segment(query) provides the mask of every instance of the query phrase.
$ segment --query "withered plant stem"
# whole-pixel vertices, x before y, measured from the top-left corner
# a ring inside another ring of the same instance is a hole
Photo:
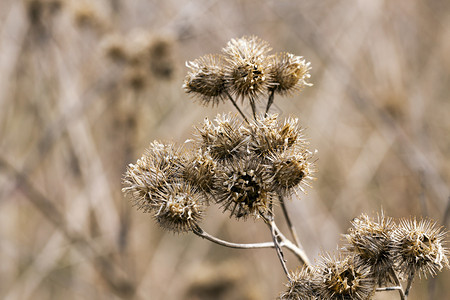
[[[389,271],[391,275],[394,280],[395,285],[401,288],[398,290],[401,300],[406,300],[407,296],[404,291],[403,292],[402,286],[398,278],[396,273],[395,273],[394,269],[390,268],[390,271]]]
[[[200,237],[222,246],[238,249],[250,249],[271,248],[275,248],[275,244],[273,242],[253,243],[234,243],[223,240],[211,235],[204,231],[201,227],[197,225],[197,226],[192,229],[193,233]],[[309,263],[306,256],[303,251],[296,246],[292,242],[287,239],[281,234],[275,225],[275,229],[281,241],[279,243],[280,247],[285,247],[291,251],[294,254],[302,261],[306,263],[304,259]]]
[[[392,287],[388,287],[376,288],[376,290],[377,292],[390,291],[402,290],[402,287],[398,286],[390,286]]]
[[[274,96],[275,90],[272,90],[270,93],[267,104],[265,112],[266,117],[268,113],[268,112],[270,108],[273,103],[274,99]]]
[[[412,284],[415,274],[415,271],[414,270],[408,275],[407,284],[404,294],[405,294],[405,300],[406,300],[409,294]]]
[[[267,224],[270,228],[273,241],[277,254],[283,269],[290,283],[291,281],[292,283],[292,279],[290,275],[289,276],[289,271],[287,267],[285,258],[280,245],[279,236],[279,232],[277,232],[276,227],[276,226],[273,220],[273,216],[270,217],[272,218],[268,220]]]
[[[281,241],[284,246],[292,251],[302,263],[309,267],[310,263],[310,262],[308,257],[304,251],[304,250],[298,247],[283,235],[281,231],[278,228],[275,222],[276,221],[273,221],[273,225],[278,236],[278,237]]]
[[[233,98],[229,93],[230,92],[226,92],[227,97],[228,97],[234,106],[238,111],[243,118],[247,123],[249,123],[246,117],[239,107],[236,102]]]
[[[201,227],[197,225],[197,226],[193,228],[192,232],[200,237],[208,240],[219,245],[231,248],[242,249],[247,249],[268,248],[273,248],[274,246],[275,245],[271,242],[255,243],[234,243],[223,240],[211,235],[204,231]]]
[[[249,100],[251,107],[254,120],[256,120],[256,109],[255,100],[251,97],[250,96]]]
[[[287,209],[285,203],[284,198],[281,194],[279,197],[282,209],[284,215],[288,226],[295,243],[297,246],[298,247],[302,249],[303,248],[298,237],[297,231],[296,230],[292,223]]]

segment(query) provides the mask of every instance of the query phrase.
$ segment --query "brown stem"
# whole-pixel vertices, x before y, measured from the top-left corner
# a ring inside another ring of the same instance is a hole
[[[200,237],[208,240],[219,245],[231,248],[240,249],[248,249],[267,248],[271,248],[275,247],[273,243],[272,242],[258,243],[249,243],[251,244],[243,243],[234,243],[223,240],[220,239],[211,235],[204,231],[201,227],[197,225],[193,228],[192,232]]]
[[[251,96],[250,99],[249,99],[253,115],[254,120],[256,120],[256,108],[255,101]]]
[[[280,246],[279,233],[273,220],[273,219],[266,222],[269,227],[271,231],[272,238],[275,245],[275,250],[276,248],[277,255],[284,271],[290,282],[291,281],[292,281],[291,277],[290,277],[288,269],[286,264],[286,260],[284,259],[284,255]]]
[[[376,288],[376,292],[391,291],[399,290],[400,292],[402,289],[402,287],[400,286],[390,286],[392,287],[388,287]]]
[[[402,286],[393,268],[391,268],[389,272],[393,279],[396,286],[401,287],[398,290],[401,300],[406,300],[407,296],[404,292],[402,288]]]
[[[218,238],[211,235],[204,231],[200,226],[196,225],[192,230],[194,234],[200,237],[222,246],[238,249],[253,249],[270,248],[274,248],[276,247],[273,242],[255,243],[246,244],[236,243],[229,242]],[[303,252],[291,242],[281,235],[282,242],[279,242],[280,247],[285,247],[298,257],[304,256]]]
[[[288,226],[290,230],[292,236],[296,245],[300,248],[302,248],[295,228],[292,223],[290,218],[285,204],[284,197],[281,195],[279,195],[279,197],[282,209]]]
[[[310,264],[309,258],[301,247],[298,247],[294,244],[282,234],[282,233],[277,227],[275,222],[273,222],[273,226],[274,226],[279,239],[280,239],[283,244],[284,242],[285,247],[291,250],[297,257],[301,262],[307,266],[311,265]]]
[[[274,101],[274,96],[275,90],[272,90],[269,96],[266,108],[265,115],[267,116],[269,110]]]
[[[413,269],[408,276],[406,289],[405,290],[405,300],[408,297],[412,284],[415,274],[415,270]]]
[[[246,117],[237,104],[230,94],[227,91],[226,93],[227,97],[228,97],[234,106],[246,122],[249,123]]]

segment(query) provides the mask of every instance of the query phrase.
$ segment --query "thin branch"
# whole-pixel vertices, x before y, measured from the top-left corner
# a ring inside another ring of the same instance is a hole
[[[292,251],[298,258],[301,262],[307,266],[311,265],[310,264],[310,261],[304,250],[298,247],[283,235],[281,231],[277,227],[275,222],[273,222],[273,224],[279,239],[280,237],[281,242],[284,246]]]
[[[269,96],[265,112],[266,117],[267,115],[269,110],[274,101],[274,96],[275,90],[272,90]]]
[[[288,226],[295,243],[299,248],[302,248],[295,228],[292,223],[290,218],[285,204],[284,197],[281,195],[279,195],[279,197],[282,209],[284,215]]]
[[[208,240],[219,245],[231,248],[240,249],[248,249],[269,248],[274,248],[275,246],[273,242],[257,243],[244,243],[246,244],[238,243],[234,243],[223,240],[213,236],[204,231],[201,227],[197,225],[197,226],[193,228],[192,232],[200,237]]]
[[[229,93],[230,92],[225,92],[227,96],[230,100],[234,106],[238,111],[243,118],[247,123],[249,123],[248,120],[237,104],[233,98]]]
[[[290,278],[288,267],[287,269],[286,261],[280,245],[280,241],[278,239],[278,233],[276,229],[276,224],[275,226],[274,222],[272,218],[267,224],[270,228],[273,241],[275,245],[276,252],[285,273],[290,282],[292,281],[291,276]]]
[[[407,297],[404,292],[402,288],[402,286],[393,268],[390,268],[389,272],[396,285],[397,286],[401,288],[399,289],[397,289],[399,293],[401,300],[406,300]]]
[[[393,287],[388,287],[376,288],[376,292],[391,291],[402,290],[402,287],[400,286],[391,286]]]
[[[192,232],[200,237],[222,246],[238,249],[252,249],[271,248],[275,248],[275,244],[272,242],[242,244],[240,243],[234,243],[223,240],[213,236],[204,231],[201,227],[197,225],[197,226],[193,228]],[[282,240],[279,243],[280,247],[285,247],[289,250],[295,255],[302,261],[307,258],[303,251],[297,247],[292,242],[287,239],[281,234],[276,226],[275,226],[278,236]]]
[[[249,100],[251,107],[253,115],[254,120],[256,120],[256,109],[255,100],[251,97],[250,96]]]
[[[406,288],[404,294],[405,292],[405,300],[408,297],[412,284],[415,274],[415,270],[413,268],[413,271],[408,275],[407,284]]]

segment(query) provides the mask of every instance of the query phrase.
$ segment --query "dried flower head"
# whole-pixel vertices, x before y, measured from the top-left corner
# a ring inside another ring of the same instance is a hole
[[[206,152],[199,148],[196,153],[192,156],[191,160],[187,163],[183,174],[186,181],[190,182],[192,185],[196,186],[203,191],[208,194],[210,193],[213,186],[214,177],[217,166],[217,162],[212,158],[209,152]]]
[[[206,202],[204,196],[200,191],[184,181],[180,180],[165,184],[155,192],[153,207],[154,205],[154,216],[162,228],[176,232],[184,232],[189,231],[200,222],[206,206]]]
[[[370,275],[370,270],[367,266],[361,265],[357,265],[357,260],[352,256],[340,257],[334,258],[329,255],[323,256],[319,268],[320,277],[322,278],[319,289],[320,299],[333,299],[340,300],[345,299],[364,300],[369,299],[374,293],[374,282]]]
[[[223,58],[217,55],[207,55],[198,59],[186,63],[186,65],[190,70],[185,79],[183,87],[187,93],[192,93],[200,98],[204,105],[212,104],[212,106],[216,105],[222,101],[226,95],[226,87],[224,75]]]
[[[180,177],[183,171],[184,165],[186,160],[181,149],[175,147],[174,144],[164,144],[154,141],[150,146],[142,157],[134,164],[130,164],[124,176],[123,182],[124,186],[122,191],[130,196],[133,203],[138,209],[142,209],[145,213],[155,209],[156,196],[161,194],[161,190],[163,190],[165,185]]]
[[[138,160],[136,164],[130,164],[123,180],[124,186],[123,191],[131,196],[134,205],[146,212],[153,212],[153,215],[163,228],[177,232],[183,232],[191,230],[200,220],[207,204],[204,194],[200,189],[182,178],[185,173],[185,169],[191,160],[181,148],[177,148],[172,144],[164,144],[154,141],[150,146],[142,158]]]
[[[428,220],[420,220],[418,223],[416,219],[410,220],[402,219],[394,234],[397,245],[396,252],[396,261],[401,274],[406,278],[418,272],[420,278],[422,275],[426,278],[429,273],[432,276],[445,267],[449,268],[448,253],[448,249],[444,247],[443,243],[446,232],[443,231],[442,227],[438,227],[434,221]]]
[[[280,295],[280,300],[314,300],[318,298],[318,289],[320,285],[320,280],[317,268],[313,267],[307,267],[303,266],[302,268],[294,272],[292,272],[290,276],[292,280],[287,284],[287,291]]]
[[[259,217],[259,215],[270,211],[271,206],[274,196],[267,188],[268,175],[264,167],[257,158],[247,157],[247,158],[230,162],[221,169],[217,171],[217,178],[216,178],[213,192],[215,200],[223,206],[224,210],[229,210],[237,219],[248,216]]]
[[[302,56],[296,56],[289,53],[278,53],[272,57],[272,61],[270,69],[270,82],[271,80],[270,90],[272,90],[279,94],[283,95],[295,91],[301,90],[305,86],[310,86],[312,85],[306,81],[310,78],[309,70],[311,70],[310,63],[305,61]]]
[[[254,36],[250,37],[243,37],[239,39],[233,39],[229,41],[227,47],[222,50],[226,55],[227,63],[225,67],[225,78],[229,87],[231,92],[242,98],[248,97],[255,100],[259,96],[267,92],[269,85],[269,79],[268,74],[270,62],[267,55],[271,49],[268,43]]]
[[[220,115],[220,114],[215,117],[215,124],[206,118],[201,127],[197,127],[199,147],[204,151],[209,153],[212,158],[220,161],[232,159],[240,155],[242,151],[242,147],[245,137],[240,133],[240,129],[242,126],[242,122],[235,115],[229,114]]]
[[[392,273],[394,265],[393,252],[395,245],[393,237],[394,224],[391,218],[386,218],[382,212],[376,221],[363,214],[352,221],[353,228],[349,229],[348,234],[344,235],[348,243],[344,247],[345,250],[355,255],[365,265],[370,266],[372,275],[380,286],[390,283],[395,283]]]
[[[298,125],[298,118],[290,118],[285,120],[283,125],[279,123],[277,114],[271,114],[263,117],[258,117],[244,128],[243,129],[244,134],[249,136],[248,149],[257,155],[265,158],[275,152],[281,152],[293,147],[300,149],[304,148],[306,142],[302,134],[302,130]]]
[[[304,192],[303,186],[309,186],[312,179],[313,181],[314,165],[309,159],[313,156],[308,150],[300,151],[292,149],[279,153],[273,153],[268,160],[268,165],[271,175],[270,183],[272,187],[271,189],[275,191],[280,195],[287,196],[296,191],[297,188]]]
[[[169,176],[177,179],[182,172],[185,164],[188,159],[187,154],[182,147],[178,147],[173,143],[161,143],[155,140],[146,151],[144,155],[147,159],[148,162],[150,162]]]

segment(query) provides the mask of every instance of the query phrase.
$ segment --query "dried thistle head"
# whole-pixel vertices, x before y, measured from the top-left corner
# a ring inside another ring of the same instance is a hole
[[[222,56],[216,55],[207,55],[193,61],[187,62],[186,66],[190,69],[185,79],[183,87],[186,93],[191,93],[200,98],[204,105],[212,104],[212,106],[216,105],[223,101],[226,95],[226,84],[224,76],[224,64]]]
[[[310,182],[314,179],[313,175],[315,168],[314,164],[310,160],[312,155],[308,150],[300,151],[292,149],[279,153],[273,153],[268,160],[268,165],[271,175],[270,179],[271,189],[277,192],[278,195],[287,196],[299,189],[303,192],[305,192],[303,186],[310,186]]]
[[[180,180],[165,184],[155,193],[153,206],[154,216],[162,228],[176,232],[186,232],[192,230],[201,220],[206,207],[206,202],[203,193],[196,188],[184,181]]]
[[[123,182],[124,186],[122,191],[129,195],[134,205],[145,212],[153,212],[155,217],[161,226],[167,229],[179,232],[188,231],[200,220],[207,203],[203,193],[196,187],[182,179],[185,167],[189,160],[185,152],[181,148],[177,148],[174,144],[164,144],[155,141],[150,146],[142,157],[138,160],[136,164],[130,164],[124,176]]]
[[[310,77],[309,71],[311,68],[310,63],[305,61],[302,56],[296,56],[290,53],[278,53],[271,57],[272,59],[270,69],[270,80],[271,82],[270,89],[276,93],[283,95],[300,90],[305,86],[310,86],[313,85],[307,82]]]
[[[134,164],[129,165],[123,179],[124,186],[122,190],[125,194],[129,195],[134,205],[145,212],[152,211],[153,205],[154,197],[163,186],[167,183],[178,177],[181,173],[186,160],[181,149],[176,148],[174,144],[164,144],[154,141],[139,160]]]
[[[392,276],[394,261],[393,251],[395,247],[395,242],[393,238],[393,233],[395,226],[391,218],[386,218],[383,213],[377,219],[379,220],[374,220],[363,214],[351,222],[353,227],[349,229],[348,234],[343,235],[347,241],[344,247],[345,250],[351,253],[361,260],[361,263],[370,267],[372,274],[379,286],[395,282]]]
[[[181,147],[176,146],[174,143],[163,143],[156,141],[151,143],[149,148],[145,150],[144,156],[147,162],[151,162],[151,164],[158,168],[168,175],[169,177],[174,178],[178,177],[182,172],[188,158],[187,155],[188,153]]]
[[[255,99],[267,92],[270,83],[268,74],[270,62],[267,55],[271,49],[268,43],[254,36],[248,37],[245,36],[239,39],[232,39],[223,50],[226,55],[225,78],[231,92],[239,97],[243,98],[247,97],[251,99]]]
[[[318,289],[320,285],[320,278],[318,273],[318,269],[314,267],[307,267],[303,266],[302,268],[294,272],[292,272],[290,276],[292,280],[287,284],[287,291],[280,295],[280,300],[311,300],[318,299]]]
[[[345,299],[364,300],[369,299],[373,296],[375,289],[374,282],[371,276],[370,268],[364,265],[358,265],[356,259],[352,256],[348,256],[344,257],[340,256],[336,257],[332,257],[328,255],[323,256],[319,266],[319,270],[321,281],[318,291],[320,296],[319,299],[334,299],[338,300]]]
[[[220,115],[220,114],[215,117],[215,124],[206,118],[201,127],[196,127],[199,146],[202,150],[209,153],[213,159],[221,161],[231,160],[240,155],[242,151],[242,146],[244,142],[245,136],[241,134],[240,129],[242,126],[242,122],[235,115],[229,114]]]
[[[294,118],[289,118],[284,121],[284,125],[279,123],[277,114],[271,114],[262,117],[258,116],[255,120],[250,122],[247,126],[243,128],[243,133],[249,137],[248,150],[265,159],[274,152],[281,152],[293,147],[300,149],[304,148],[306,142],[302,134],[302,130],[298,125],[298,119]]]
[[[154,196],[159,189],[161,189],[168,180],[167,176],[164,172],[147,161],[147,157],[145,156],[138,160],[136,164],[130,164],[128,167],[123,179],[123,186],[122,191],[127,195],[129,195],[133,203],[133,206],[136,206],[138,210],[142,210],[144,212],[148,212],[152,210],[154,201]]]
[[[435,221],[427,220],[420,220],[419,222],[415,219],[411,220],[403,219],[398,226],[394,233],[394,236],[397,246],[395,250],[395,259],[402,276],[406,278],[411,275],[418,273],[419,277],[424,276],[425,278],[429,275],[433,276],[445,267],[449,267],[448,255],[449,251],[444,245],[444,239],[446,234],[442,227],[438,227]]]
[[[223,166],[223,168],[217,171],[213,192],[214,200],[223,206],[224,210],[229,210],[237,219],[241,218],[245,218],[249,216],[258,217],[262,214],[269,212],[275,195],[269,191],[267,185],[268,175],[264,167],[257,158],[252,157],[248,157],[244,159],[232,161]]]
[[[210,195],[214,180],[215,172],[217,168],[217,162],[213,159],[208,151],[203,151],[202,149],[198,149],[196,153],[192,156],[190,160],[186,165],[183,176],[186,180],[206,193]]]

